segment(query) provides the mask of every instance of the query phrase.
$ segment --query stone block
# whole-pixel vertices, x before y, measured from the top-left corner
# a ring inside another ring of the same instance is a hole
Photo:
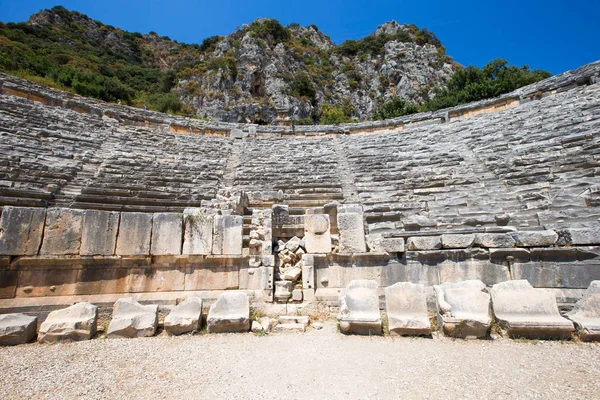
[[[0,255],[37,255],[41,244],[46,213],[45,208],[34,208],[22,207],[4,206],[0,220]]]
[[[173,308],[169,314],[165,317],[164,326],[165,331],[172,335],[179,335],[185,333],[194,332],[198,331],[201,319],[202,305],[202,299],[196,297],[192,297],[185,300]]]
[[[600,341],[600,280],[596,280],[591,282],[588,288],[581,299],[577,302],[572,310],[566,314],[566,317],[575,323],[581,339],[584,341]]]
[[[483,291],[487,288],[480,280],[468,280],[463,282],[451,283],[445,283],[441,285],[434,285],[437,300],[438,314],[443,331],[447,335],[452,337],[463,338],[473,337],[480,338],[486,337],[491,326],[490,307],[490,295]]]
[[[328,214],[313,214],[311,215],[306,215],[304,225],[304,240],[307,253],[330,253],[332,249],[330,226],[330,219]]]
[[[43,242],[40,251],[40,255],[76,255],[80,253],[82,234],[83,211],[64,208],[48,208],[46,214],[46,219],[44,231]]]
[[[211,305],[207,319],[208,329],[208,333],[235,332],[246,332],[250,329],[249,306],[249,296],[245,293],[236,291],[226,292],[221,294],[215,303]]]
[[[407,241],[407,249],[411,251],[433,250],[437,250],[442,248],[442,244],[440,236],[417,236],[413,237],[409,237]]]
[[[475,234],[475,245],[480,247],[491,248],[508,248],[515,247],[516,242],[512,236],[508,234],[504,233],[485,233],[481,234]]]
[[[534,289],[527,280],[514,280],[495,284],[490,291],[494,315],[499,325],[506,331],[509,336],[514,338],[547,339],[568,339],[574,330],[572,322],[560,316],[555,297],[554,295],[542,289]]]
[[[382,324],[379,309],[378,285],[376,281],[370,280],[353,280],[341,293],[339,297],[339,303],[340,311],[338,317],[341,332],[346,334],[377,335],[382,335]]]
[[[114,256],[117,239],[117,235],[119,227],[120,216],[119,212],[88,210],[83,210],[82,235],[80,251],[80,255],[85,256],[99,255],[106,256]]]
[[[281,275],[281,279],[288,281],[294,282],[295,281],[301,276],[302,270],[300,267],[293,267],[289,269],[286,272]]]
[[[275,281],[275,301],[285,303],[291,298],[292,294],[292,288],[293,282],[283,280],[285,281]]]
[[[385,288],[386,310],[390,334],[405,335],[431,335],[431,328],[428,316],[426,297],[424,286],[420,284],[415,284],[408,282],[399,282]]]
[[[294,289],[292,292],[292,301],[297,302],[302,302],[303,298],[303,293],[302,289]]]
[[[278,332],[305,332],[306,328],[307,327],[303,324],[299,323],[279,323],[274,327],[273,331]]]
[[[354,212],[337,213],[337,225],[339,233],[339,253],[362,253],[366,252],[366,245],[364,231],[363,213]]]
[[[81,302],[67,308],[51,312],[46,319],[41,325],[38,334],[38,342],[43,343],[55,343],[61,341],[74,341],[89,340],[95,336],[97,328],[97,318],[98,310],[96,306],[87,302]]]
[[[151,255],[180,255],[182,247],[183,221],[181,214],[171,213],[155,213],[153,217],[152,224]]]
[[[405,243],[403,238],[380,238],[377,243],[381,250],[388,253],[401,253],[405,252]]]
[[[108,338],[126,338],[149,337],[154,335],[158,325],[158,305],[143,305],[132,298],[123,298],[117,300],[113,307],[112,318],[108,328],[107,335]]]
[[[191,212],[185,213],[184,211],[184,219],[185,229],[184,233],[183,254],[190,255],[210,255],[212,251],[213,241],[213,225],[214,215],[210,214],[204,209],[187,209]]]
[[[0,346],[13,345],[17,345],[27,343],[33,340],[35,337],[37,325],[37,318],[23,314],[0,314]]]
[[[596,245],[600,244],[600,227],[596,227],[594,228],[577,228],[567,229],[570,239],[570,243],[574,245]]]
[[[242,255],[242,241],[243,217],[235,215],[215,215],[214,218],[213,241],[213,254],[220,255]]]
[[[445,234],[441,236],[442,247],[451,249],[462,248],[468,248],[472,247],[475,241],[475,234]]]
[[[551,230],[546,230],[544,231],[523,231],[512,233],[511,236],[515,239],[517,246],[522,247],[542,247],[553,246],[558,239],[558,235],[555,231]]]
[[[115,254],[123,256],[132,255],[149,255],[151,238],[153,214],[145,213],[123,212],[120,219],[119,230]]]
[[[314,260],[314,256],[309,254],[305,254],[301,260],[302,266],[302,277],[303,289],[315,289],[315,273]]]

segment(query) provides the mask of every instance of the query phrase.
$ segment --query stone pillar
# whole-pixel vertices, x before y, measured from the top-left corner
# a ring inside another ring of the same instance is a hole
[[[338,207],[337,223],[339,234],[339,253],[362,253],[366,252],[366,247],[364,231],[364,225],[362,207],[359,205],[347,205]]]

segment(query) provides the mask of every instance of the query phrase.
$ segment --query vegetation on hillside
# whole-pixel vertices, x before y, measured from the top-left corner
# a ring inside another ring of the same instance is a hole
[[[287,94],[312,107],[312,114],[302,119],[298,124],[309,124],[316,120],[326,125],[355,121],[356,108],[334,88],[340,84],[339,72],[347,78],[345,90],[366,92],[374,100],[383,93],[383,89],[377,94],[370,88],[361,63],[383,54],[386,44],[392,40],[420,45],[431,44],[437,49],[439,59],[430,61],[436,65],[452,62],[438,38],[426,29],[408,25],[392,34],[380,32],[358,40],[348,40],[336,47],[314,25],[305,29],[294,23],[284,27],[275,19],[261,19],[239,28],[228,37],[214,36],[204,39],[201,44],[185,45],[152,32],[145,35],[127,32],[95,21],[82,14],[58,6],[34,15],[27,23],[0,23],[0,70],[50,86],[111,102],[118,101],[140,107],[145,105],[157,111],[191,115],[195,111],[180,100],[180,95],[199,96],[203,89],[198,77],[208,77],[214,81],[216,75],[231,82],[226,88],[210,91],[211,98],[224,99],[226,89],[228,98],[271,106],[263,88],[243,95],[236,84],[240,62],[238,57],[244,35],[250,34],[267,55],[273,54],[277,45],[282,44],[298,66],[287,72],[276,72],[286,85]],[[431,111],[500,95],[550,76],[547,72],[509,65],[505,60],[497,59],[482,68],[472,67],[458,69],[446,86],[418,105],[395,97],[380,100],[373,114],[373,119],[387,119],[423,111]],[[327,45],[321,46],[313,40],[315,33]],[[394,83],[384,79],[380,88],[391,87]],[[216,48],[226,39],[226,46],[222,52]]]
[[[519,88],[542,80],[552,76],[548,72],[540,70],[531,71],[527,65],[522,67],[510,66],[506,60],[496,59],[482,68],[471,66],[457,71],[452,77],[445,88],[438,91],[435,96],[421,104],[412,104],[395,97],[386,102],[374,112],[374,119],[386,119],[398,117],[424,111],[433,111],[475,101],[491,98],[510,92]]]

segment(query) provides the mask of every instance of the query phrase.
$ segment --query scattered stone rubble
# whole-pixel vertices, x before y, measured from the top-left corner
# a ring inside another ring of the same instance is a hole
[[[111,321],[108,327],[107,334],[107,338],[133,338],[154,336],[158,325],[158,305],[143,305],[132,298],[124,298],[118,300],[113,307],[113,312]]]
[[[196,332],[200,328],[202,308],[202,299],[196,297],[192,297],[183,301],[173,308],[165,318],[164,323],[164,328],[170,335],[180,335],[184,333]]]

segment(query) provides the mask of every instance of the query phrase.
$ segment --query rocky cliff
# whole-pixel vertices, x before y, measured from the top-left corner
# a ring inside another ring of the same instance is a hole
[[[201,63],[182,71],[177,91],[181,98],[203,116],[220,121],[269,123],[276,118],[276,109],[286,110],[297,120],[308,122],[319,119],[319,114],[324,104],[343,109],[354,118],[361,120],[371,119],[374,109],[393,96],[412,102],[420,102],[433,95],[435,90],[444,86],[457,67],[444,53],[444,49],[433,34],[410,25],[400,25],[394,21],[385,23],[369,36],[359,41],[349,41],[337,46],[315,26],[302,27],[294,24],[280,30],[274,20],[258,20],[226,37],[220,38]]]
[[[383,24],[367,37],[337,45],[314,25],[303,27],[293,23],[285,27],[275,20],[262,18],[240,28],[228,36],[207,38],[200,44],[183,44],[152,32],[148,34],[130,33],[94,20],[80,13],[56,7],[33,14],[26,23],[0,23],[0,70],[84,95],[110,101],[120,100],[141,107],[146,104],[153,109],[183,113],[218,121],[270,124],[275,122],[278,110],[305,124],[319,121],[323,108],[341,113],[346,121],[372,119],[375,109],[394,96],[412,102],[419,102],[434,95],[435,90],[444,86],[458,67],[445,53],[445,49],[433,33],[412,25],[400,25],[394,21]]]

